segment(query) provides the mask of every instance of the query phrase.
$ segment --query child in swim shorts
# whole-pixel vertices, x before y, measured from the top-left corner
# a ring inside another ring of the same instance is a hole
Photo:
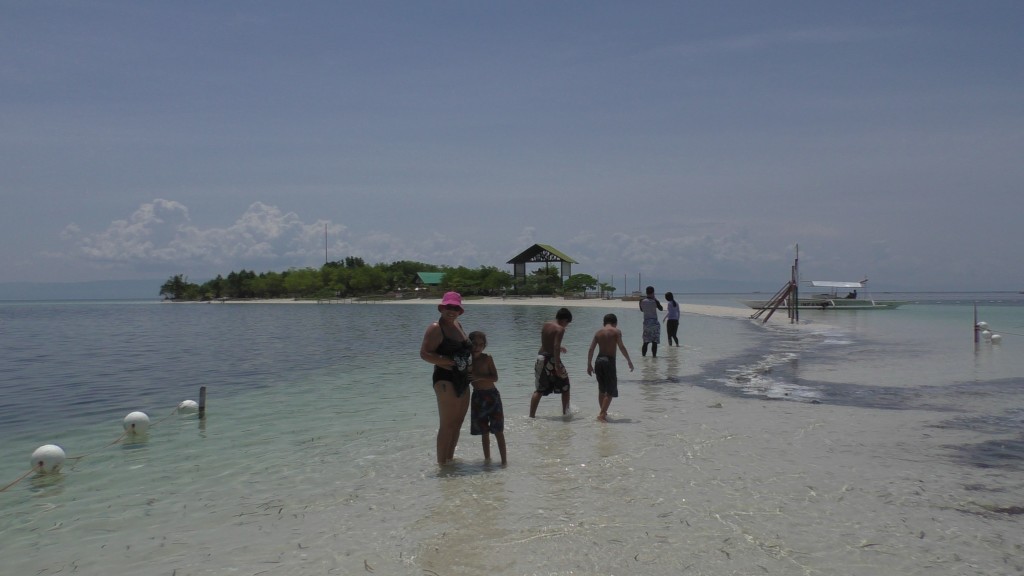
[[[598,397],[600,410],[597,420],[607,422],[608,410],[613,398],[618,397],[617,378],[615,359],[617,350],[621,351],[627,362],[631,372],[634,367],[627,350],[622,340],[622,334],[617,325],[617,318],[615,314],[605,314],[603,321],[603,327],[595,332],[588,352],[587,365],[587,375],[596,375],[599,393]],[[599,355],[594,359],[595,349]]]
[[[490,433],[495,435],[503,467],[507,465],[506,445],[503,430],[503,409],[500,394],[495,385],[499,377],[492,357],[484,352],[487,344],[486,335],[478,330],[468,334],[472,345],[473,357],[471,368],[471,382],[473,389],[471,400],[471,434],[481,436],[485,460],[490,461]]]

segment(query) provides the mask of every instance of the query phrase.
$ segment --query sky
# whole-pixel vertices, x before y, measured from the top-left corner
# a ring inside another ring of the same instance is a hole
[[[22,1],[0,0],[0,283],[166,279],[179,273],[197,282],[244,269],[259,272],[311,267],[352,256],[374,264],[408,260],[451,266],[512,268],[506,262],[535,243],[549,244],[577,261],[572,270],[618,286],[742,286],[775,291],[787,281],[798,249],[803,280],[857,280],[868,276],[875,290],[1024,290],[1024,195],[1024,3],[1017,1],[515,1]]]

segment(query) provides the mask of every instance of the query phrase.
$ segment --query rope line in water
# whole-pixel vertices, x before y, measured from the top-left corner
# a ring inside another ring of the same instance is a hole
[[[95,450],[81,455],[65,457],[65,460],[77,462],[82,459],[121,442],[132,431],[126,428],[115,440]],[[4,492],[17,484],[35,472],[40,471],[41,466],[34,466],[18,478],[10,483],[0,488],[0,492]],[[149,426],[150,428],[157,425],[179,412],[177,407],[166,416]]]
[[[65,459],[68,460],[74,460],[76,461],[82,459],[108,447],[112,446],[118,443],[128,434],[128,430],[125,430],[118,438],[106,445],[91,452],[77,456],[70,456]]]
[[[28,471],[20,477],[2,488],[0,488],[0,492],[6,491],[6,490],[15,485],[25,478],[37,470],[34,467]]]

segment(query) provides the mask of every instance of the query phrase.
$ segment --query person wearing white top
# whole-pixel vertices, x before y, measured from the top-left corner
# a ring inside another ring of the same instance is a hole
[[[667,343],[670,347],[674,341],[676,346],[679,347],[679,340],[677,335],[680,317],[680,306],[674,299],[672,292],[666,292],[665,296],[667,303],[667,312],[665,316],[668,342]]]

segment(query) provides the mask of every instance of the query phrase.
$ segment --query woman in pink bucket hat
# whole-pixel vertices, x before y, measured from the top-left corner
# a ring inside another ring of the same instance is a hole
[[[422,340],[420,355],[422,359],[434,365],[433,376],[433,387],[437,400],[439,419],[439,428],[437,436],[437,460],[440,465],[449,464],[453,459],[461,428],[470,404],[469,383],[469,371],[472,360],[472,347],[458,319],[464,313],[460,293],[447,291],[437,308],[441,314],[439,320],[429,325]]]

